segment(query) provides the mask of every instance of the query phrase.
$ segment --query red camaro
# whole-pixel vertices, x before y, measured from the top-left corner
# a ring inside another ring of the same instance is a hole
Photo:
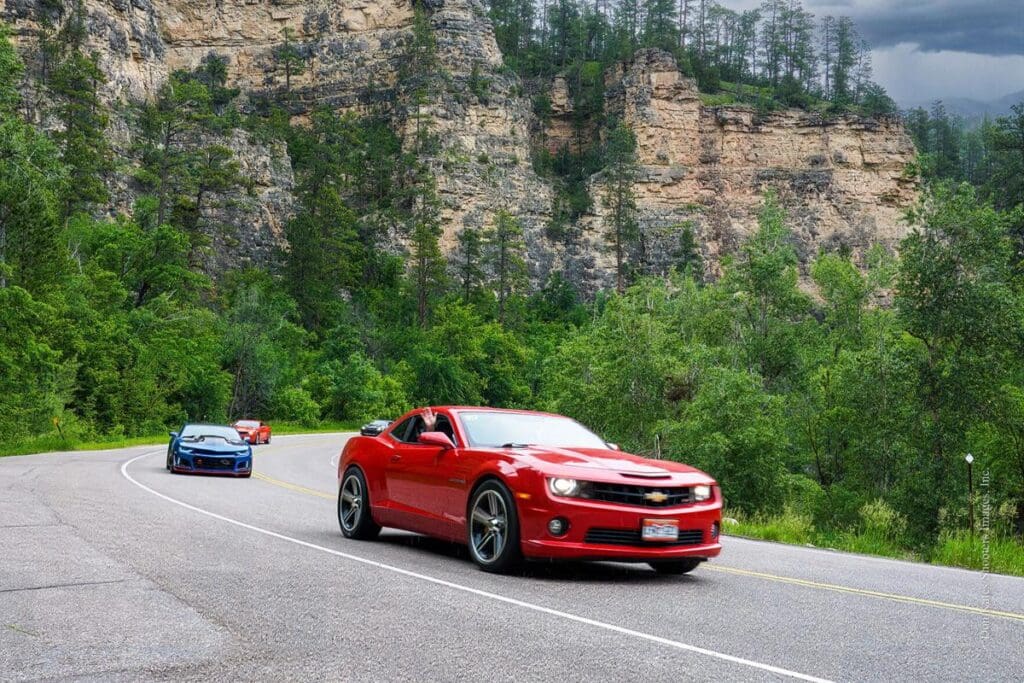
[[[686,465],[625,454],[570,418],[537,412],[466,407],[438,407],[413,410],[377,436],[355,436],[346,443],[339,464],[338,518],[343,534],[350,539],[374,539],[385,525],[466,544],[473,560],[485,571],[507,571],[523,559],[559,559],[646,562],[659,572],[676,574],[691,571],[703,561],[720,554],[721,491],[709,475]]]
[[[251,444],[258,444],[263,443],[268,445],[271,441],[271,427],[267,424],[261,421],[253,420],[239,420],[231,425],[243,438]]]

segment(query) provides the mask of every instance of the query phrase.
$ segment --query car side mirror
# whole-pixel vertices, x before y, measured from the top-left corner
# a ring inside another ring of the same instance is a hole
[[[619,445],[614,443],[609,442],[606,444],[610,450],[620,451],[621,449]]]
[[[454,444],[448,435],[442,432],[434,431],[428,431],[420,434],[418,438],[418,443],[428,445],[439,446],[447,450],[456,448]]]
[[[171,431],[170,433],[169,431],[169,435],[172,439],[178,437],[179,433],[175,431]]]

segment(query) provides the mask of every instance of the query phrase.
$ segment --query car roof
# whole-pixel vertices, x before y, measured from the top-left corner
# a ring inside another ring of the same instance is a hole
[[[483,412],[508,413],[534,415],[542,415],[558,417],[565,417],[565,416],[549,412],[521,409],[501,408],[482,406],[475,406],[455,405],[453,406],[429,406],[433,410],[443,410],[451,412]],[[418,410],[424,410],[428,407],[424,407]]]

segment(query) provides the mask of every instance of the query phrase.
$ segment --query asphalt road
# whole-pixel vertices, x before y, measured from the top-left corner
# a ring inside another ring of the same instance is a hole
[[[335,463],[344,435],[282,436],[255,450],[256,474],[249,480],[172,475],[163,470],[165,449],[153,447],[2,458],[0,462],[0,679],[155,680],[641,680],[1024,680],[1024,579],[729,538],[720,558],[683,577],[659,577],[642,564],[533,565],[513,577],[478,572],[462,548],[386,529],[377,543],[343,539],[335,521]]]

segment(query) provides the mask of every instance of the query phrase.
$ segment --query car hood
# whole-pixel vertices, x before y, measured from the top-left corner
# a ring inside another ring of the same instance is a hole
[[[199,441],[193,442],[179,441],[177,446],[181,448],[186,448],[199,453],[218,454],[225,454],[229,455],[242,454],[247,452],[247,447],[243,444],[231,444],[221,440],[213,440],[211,441]]]
[[[712,478],[695,468],[679,462],[650,459],[611,449],[565,448],[533,446],[525,449],[501,449],[551,476],[606,480],[642,484],[649,482],[653,484],[664,483],[693,484],[711,482]]]

